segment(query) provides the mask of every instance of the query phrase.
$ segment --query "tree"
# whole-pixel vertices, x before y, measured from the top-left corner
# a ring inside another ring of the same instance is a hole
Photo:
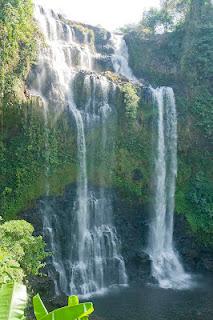
[[[152,8],[149,10],[144,12],[142,21],[141,21],[140,26],[139,26],[142,32],[154,34],[157,33],[167,32],[171,30],[173,26],[173,21],[172,17],[168,11],[161,9]]]
[[[38,275],[40,270],[44,265],[42,262],[47,255],[45,251],[45,244],[41,236],[35,237],[33,234],[34,229],[32,225],[27,222],[23,220],[13,220],[4,223],[0,225],[0,284],[5,283],[11,280],[21,282],[26,276],[31,275]]]
[[[16,79],[25,79],[30,67],[36,56],[37,37],[38,31],[35,23],[33,20],[33,5],[32,0],[0,0],[0,76],[0,94],[2,98],[5,94],[5,90],[7,93],[13,92],[13,86],[18,80]]]
[[[150,10],[144,12],[142,20],[139,27],[142,32],[154,34],[157,33],[161,33],[173,31],[175,27],[184,21],[187,12],[189,11],[191,2],[193,0],[162,0],[160,9],[155,8],[151,8]]]
[[[172,18],[174,25],[175,26],[184,21],[187,13],[190,9],[190,7],[192,0],[162,0],[161,3],[161,7],[165,14],[170,15]]]

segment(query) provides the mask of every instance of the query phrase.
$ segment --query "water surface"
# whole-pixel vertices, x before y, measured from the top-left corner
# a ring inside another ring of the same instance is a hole
[[[162,289],[157,287],[145,285],[131,287],[116,291],[105,296],[90,299],[94,302],[95,308],[94,316],[90,319],[97,320],[213,320],[213,286],[212,288],[213,280],[208,278],[202,281],[204,283],[198,287],[191,290],[181,290]]]

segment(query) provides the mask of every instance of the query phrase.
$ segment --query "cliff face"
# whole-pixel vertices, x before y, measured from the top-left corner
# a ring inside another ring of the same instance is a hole
[[[175,92],[178,114],[178,173],[176,197],[176,212],[183,215],[187,220],[189,231],[196,236],[198,242],[204,245],[212,245],[212,161],[210,155],[212,151],[212,130],[213,126],[212,109],[212,89],[210,84],[212,77],[212,6],[209,1],[192,1],[190,10],[184,23],[173,32],[160,35],[154,35],[148,36],[135,31],[126,34],[126,40],[128,45],[130,57],[130,63],[136,75],[147,80],[153,85],[158,86],[167,85],[172,86]]]

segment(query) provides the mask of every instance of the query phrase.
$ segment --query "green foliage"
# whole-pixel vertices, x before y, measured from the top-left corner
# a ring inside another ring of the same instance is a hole
[[[202,243],[206,245],[213,245],[213,195],[213,189],[211,181],[212,177],[212,174],[209,169],[207,176],[205,170],[201,165],[199,169],[197,166],[198,173],[197,171],[193,177],[189,172],[188,176],[184,176],[182,169],[179,173],[184,179],[182,182],[178,181],[176,197],[176,208],[177,212],[185,215],[193,232],[197,235],[197,239]]]
[[[157,32],[167,31],[173,28],[173,22],[172,17],[167,10],[161,9],[159,10],[155,8],[151,8],[149,11],[144,12],[142,21],[139,26],[140,33],[141,32],[142,32],[154,34]]]
[[[192,88],[198,86],[202,86],[205,88],[211,88],[211,77],[213,70],[213,25],[212,21],[213,17],[213,7],[210,1],[204,1],[194,0],[192,2],[191,9],[187,17],[185,25],[185,36],[183,40],[183,48],[180,60],[180,65],[183,76],[190,86]]]
[[[184,184],[178,186],[179,191],[177,200],[179,212],[183,213],[186,217],[192,230],[197,236],[200,242],[206,245],[212,245],[212,229],[213,231],[212,218],[213,210],[212,205],[213,201],[212,196],[212,161],[211,154],[213,131],[213,121],[212,102],[213,104],[211,81],[212,77],[213,63],[212,55],[213,49],[213,26],[212,22],[213,14],[213,7],[210,1],[193,0],[185,22],[185,34],[183,40],[183,49],[180,58],[180,63],[181,77],[187,90],[186,97],[182,97],[182,101],[187,107],[183,114],[180,124],[180,132],[183,142],[186,146],[180,155],[186,166],[190,167],[191,172]],[[185,171],[180,170],[178,175],[183,176]],[[188,130],[184,130],[187,118]],[[184,192],[180,198],[180,187]]]
[[[135,120],[137,116],[137,113],[139,105],[139,97],[138,97],[136,88],[130,83],[124,83],[121,87],[121,92],[122,92],[124,96],[125,114],[127,120],[130,121],[130,122]]]
[[[154,86],[165,85],[171,86],[172,83],[174,83],[174,77],[176,81],[176,79],[179,68],[178,64],[179,58],[181,51],[182,40],[183,36],[183,29],[178,29],[174,31],[175,32],[156,35],[145,35],[138,30],[130,33],[125,36],[125,39],[127,43],[130,59],[130,64],[133,70],[135,75],[139,78],[145,79]]]
[[[30,66],[36,57],[36,53],[38,34],[36,26],[33,20],[33,5],[31,0],[1,0],[0,3],[1,10],[0,15],[0,88],[1,96],[7,94],[11,95],[14,91],[14,89],[20,80],[24,79],[29,71]]]
[[[190,200],[201,213],[207,217],[207,218],[210,224],[211,223],[213,216],[213,187],[205,177],[203,177],[203,173],[201,172],[202,173],[197,173],[192,182],[192,187],[190,192],[188,196]]]
[[[213,176],[212,167],[211,147],[212,143],[212,134],[211,134],[213,125],[211,111],[211,106],[209,102],[211,99],[207,93],[206,88],[203,88],[203,96],[198,90],[197,94],[187,101],[184,96],[180,97],[182,104],[180,104],[179,98],[177,101],[179,108],[179,150],[178,154],[179,158],[179,163],[177,185],[177,193],[176,198],[177,212],[185,215],[193,232],[194,232],[202,243],[206,245],[212,243],[211,236],[212,229],[211,222],[212,218],[210,209],[212,200],[210,196],[211,192],[212,176]],[[201,205],[205,203],[206,205],[206,211]],[[198,87],[199,91],[202,87]],[[207,204],[209,200],[209,205]]]
[[[23,320],[25,319],[24,315],[24,311],[27,303],[27,293],[26,288],[24,285],[16,283],[7,283],[9,284],[5,284],[0,287],[0,319],[3,320]]]
[[[47,255],[44,250],[45,246],[41,236],[35,237],[32,235],[34,230],[32,225],[25,221],[19,220],[11,220],[0,225],[0,284],[7,282],[11,280],[21,282],[25,276],[32,275],[38,275],[40,270],[43,266],[42,262]]]
[[[140,23],[136,28],[140,33],[151,34],[167,32],[175,30],[175,28],[184,22],[187,13],[190,7],[191,0],[163,0],[160,9],[154,8],[149,9],[149,10],[144,12],[142,21]]]
[[[31,66],[36,57],[38,42],[40,36],[33,18],[33,4],[31,0],[0,0],[0,5],[1,9],[0,16],[0,119],[0,175],[1,179],[0,186],[0,210],[1,214],[9,218],[26,205],[26,200],[30,201],[38,191],[32,190],[27,182],[31,180],[30,186],[38,177],[38,163],[33,155],[37,157],[40,152],[39,148],[43,143],[37,144],[41,139],[42,131],[41,127],[42,121],[36,128],[32,125],[38,122],[38,118],[33,123],[31,115],[27,115],[27,111],[31,108],[31,101],[26,102],[26,98],[24,94],[24,82]],[[25,191],[24,186],[23,182],[26,182]],[[33,133],[37,133],[33,137]]]
[[[41,299],[39,294],[37,294],[37,295],[33,297],[33,303],[35,316],[37,320],[40,320],[41,319],[47,315],[48,315],[48,312]]]
[[[49,313],[47,311],[38,293],[33,299],[34,312],[37,320],[49,320],[53,319],[58,320],[75,320],[77,319],[88,320],[88,316],[94,311],[93,304],[90,302],[86,302],[79,304],[79,301],[77,296],[72,296],[68,298],[68,306],[62,307],[64,308],[57,309]]]
[[[200,131],[204,137],[206,141],[206,144],[210,144],[209,145],[213,143],[213,107],[212,109],[213,101],[213,97],[210,93],[206,87],[204,87],[200,93],[199,95],[195,95],[191,105],[192,113],[195,117],[195,125]]]
[[[43,108],[39,100],[32,101],[28,100],[27,102],[12,104],[7,103],[3,105],[4,115],[4,126],[0,136],[2,143],[2,151],[0,159],[0,173],[1,177],[0,184],[0,213],[7,219],[15,217],[18,212],[27,208],[32,205],[32,201],[40,197],[45,194],[45,186],[48,178],[50,189],[50,194],[57,194],[62,192],[65,185],[73,181],[75,177],[75,137],[71,128],[66,114],[61,114],[53,126],[53,120],[51,115],[48,116],[48,124],[45,123]],[[49,168],[47,177],[47,165]],[[48,151],[46,146],[48,143]]]
[[[213,239],[213,186],[209,181],[203,174],[203,172],[198,172],[195,177],[192,178],[191,183],[190,190],[187,196],[188,199],[193,206],[193,210],[190,215],[191,221],[193,223],[193,227],[194,231],[198,233],[200,238],[204,240],[209,243],[213,244],[212,237]]]
[[[126,116],[123,116],[123,110],[119,118],[119,125],[116,134],[115,157],[115,166],[112,177],[113,179],[113,184],[120,192],[126,198],[146,204],[149,199],[149,192],[150,170],[151,156],[150,131],[151,129],[150,124],[150,118],[152,115],[150,112],[150,106],[145,104],[141,98],[138,103],[137,116],[135,120],[131,120],[131,123],[127,122]],[[142,101],[144,105],[141,105]]]
[[[13,280],[19,282],[21,282],[24,278],[24,273],[18,261],[14,259],[14,257],[12,253],[10,252],[5,248],[3,249],[0,245],[0,286],[2,283],[6,283],[9,281]]]

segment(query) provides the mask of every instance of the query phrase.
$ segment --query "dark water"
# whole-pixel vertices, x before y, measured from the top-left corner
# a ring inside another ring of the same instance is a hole
[[[152,286],[139,285],[121,289],[107,295],[90,299],[94,302],[95,310],[94,314],[90,319],[97,320],[213,320],[213,280],[209,278],[207,279],[202,279],[199,286],[191,290],[179,291],[162,289]]]

